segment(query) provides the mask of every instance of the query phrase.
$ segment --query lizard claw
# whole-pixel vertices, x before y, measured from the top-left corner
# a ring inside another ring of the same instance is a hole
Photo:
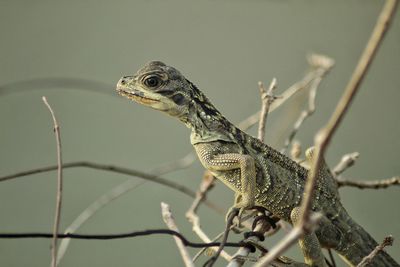
[[[238,220],[238,221],[236,225],[235,226],[239,228],[242,228],[241,223],[241,219],[245,211],[249,209],[253,208],[253,205],[244,205],[241,203],[237,203],[239,204],[236,204],[230,208],[226,215],[225,220],[228,224],[230,221],[233,226],[233,220],[236,216]]]

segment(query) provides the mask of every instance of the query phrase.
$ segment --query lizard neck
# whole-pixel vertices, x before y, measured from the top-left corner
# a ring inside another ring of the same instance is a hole
[[[179,118],[187,127],[191,129],[191,143],[194,144],[214,141],[221,140],[230,142],[233,140],[230,133],[232,132],[231,128],[234,127],[214,106],[200,90],[188,80],[191,87],[190,94],[189,108],[187,113]]]

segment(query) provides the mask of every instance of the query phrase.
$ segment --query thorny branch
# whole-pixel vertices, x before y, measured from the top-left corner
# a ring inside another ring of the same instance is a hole
[[[377,246],[375,248],[370,254],[363,258],[361,262],[356,266],[358,267],[363,267],[368,265],[377,254],[381,251],[387,246],[392,246],[393,244],[394,238],[390,235],[386,237],[385,237],[381,244],[380,244]]]
[[[60,131],[58,123],[53,110],[45,97],[43,95],[42,99],[44,103],[48,109],[51,115],[53,122],[54,126],[54,130],[56,138],[57,152],[57,185],[56,208],[55,213],[53,230],[52,251],[52,257],[51,266],[56,267],[57,265],[57,234],[59,230],[60,220],[61,215],[62,195],[63,182],[62,169],[62,163],[61,142]]]
[[[305,187],[304,195],[301,206],[300,222],[296,227],[263,258],[259,262],[256,266],[266,266],[270,263],[283,252],[289,248],[299,237],[303,235],[304,231],[310,229],[304,229],[314,226],[317,220],[312,221],[315,214],[310,213],[311,207],[318,171],[323,160],[323,156],[329,144],[332,137],[347,111],[370,65],[388,27],[395,10],[397,2],[396,0],[387,0],[383,9],[379,17],[371,36],[354,72],[340,100],[327,125],[318,132],[315,138],[315,153],[312,162],[312,164]]]

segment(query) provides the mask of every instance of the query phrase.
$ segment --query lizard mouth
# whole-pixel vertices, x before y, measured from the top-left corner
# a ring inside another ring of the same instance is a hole
[[[140,103],[145,104],[153,104],[158,102],[160,101],[147,97],[143,96],[143,93],[139,92],[131,91],[126,91],[125,89],[119,88],[118,87],[117,92],[121,95],[127,97],[127,98]]]

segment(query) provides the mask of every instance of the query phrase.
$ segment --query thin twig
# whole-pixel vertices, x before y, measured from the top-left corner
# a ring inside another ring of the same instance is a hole
[[[271,105],[277,98],[278,97],[273,94],[273,92],[276,88],[276,78],[273,78],[267,91],[262,82],[259,82],[258,84],[260,92],[261,100],[262,105],[261,106],[260,118],[258,132],[258,139],[264,142],[265,134],[265,127],[269,110]]]
[[[392,246],[393,244],[394,238],[390,235],[386,237],[385,237],[381,244],[380,244],[374,248],[374,249],[370,254],[363,258],[361,262],[356,266],[358,267],[363,267],[368,265],[372,261],[375,256],[387,246]]]
[[[42,99],[44,103],[50,112],[53,122],[54,126],[54,130],[56,138],[57,154],[57,186],[56,207],[54,221],[53,229],[52,252],[52,257],[51,266],[56,267],[57,265],[57,234],[59,230],[60,220],[61,215],[62,197],[63,180],[62,171],[62,163],[61,142],[60,131],[58,123],[53,110],[46,99],[43,95]]]
[[[327,125],[318,132],[315,138],[315,153],[313,157],[312,164],[305,187],[304,195],[301,206],[300,219],[298,225],[294,227],[292,231],[287,235],[268,253],[266,257],[262,258],[257,266],[266,266],[274,259],[287,249],[300,237],[305,233],[306,227],[310,227],[315,223],[312,219],[315,214],[310,212],[318,171],[323,160],[323,156],[335,131],[339,125],[347,111],[363,79],[382,40],[396,7],[397,0],[387,0],[383,9],[379,17],[372,34],[353,74],[340,100]]]
[[[119,197],[128,191],[135,189],[144,184],[148,180],[143,180],[139,182],[133,179],[128,179],[123,183],[115,187],[110,191],[109,191],[98,198],[82,211],[65,230],[64,233],[74,233],[100,210]],[[71,239],[63,239],[60,243],[58,248],[57,259],[57,264],[59,264],[66,252],[71,241]],[[136,182],[135,184],[132,182]]]
[[[288,147],[289,147],[298,131],[306,119],[314,114],[316,107],[315,103],[316,99],[317,90],[322,80],[322,79],[333,66],[334,64],[334,60],[326,56],[314,54],[310,56],[309,55],[308,59],[310,66],[314,68],[313,72],[315,76],[313,80],[308,87],[310,87],[308,99],[308,105],[306,109],[301,112],[293,127],[292,131],[289,135],[285,141],[282,150],[281,148],[281,153],[285,153]]]
[[[306,74],[303,79],[297,82],[284,91],[269,107],[269,113],[275,110],[282,105],[289,99],[297,93],[302,90],[306,89],[309,85],[315,78],[317,69],[311,66],[311,71]],[[261,111],[257,111],[259,112],[254,113],[238,124],[238,128],[243,129],[241,130],[246,130],[250,128],[254,125],[259,122],[260,116]],[[319,62],[313,62],[308,61],[310,65]]]
[[[94,201],[78,215],[70,225],[66,228],[65,232],[72,233],[76,232],[81,226],[95,214],[114,200],[118,199],[118,198],[141,185],[145,184],[148,180],[144,180],[139,183],[133,179],[129,179],[124,182],[119,184],[99,197]],[[175,161],[163,164],[151,170],[150,173],[154,175],[159,175],[186,168],[190,166],[194,161],[195,157],[192,151],[184,157]],[[57,261],[58,265],[64,256],[68,248],[71,239],[63,239],[59,245]]]
[[[196,197],[188,211],[186,213],[186,217],[191,224],[192,222],[192,229],[199,237],[203,242],[210,243],[211,240],[205,233],[202,229],[200,223],[200,219],[197,214],[197,210],[199,206],[203,201],[206,196],[207,192],[214,186],[214,181],[215,179],[209,171],[205,171],[200,187],[197,193],[196,192]],[[230,255],[224,251],[221,251],[221,256],[228,261],[232,258]],[[217,253],[218,248],[213,246],[211,249]]]
[[[353,166],[356,160],[358,159],[360,154],[357,152],[352,152],[354,153],[350,153],[343,155],[339,163],[334,167],[332,171],[335,177],[339,175],[349,168],[349,167]]]
[[[172,215],[169,205],[163,202],[161,202],[161,204],[162,216],[165,223],[170,230],[175,230],[173,231],[179,232],[179,230]],[[184,244],[178,237],[174,236],[175,241],[177,245],[179,251],[185,264],[185,266],[190,267],[194,267],[194,265],[191,259],[191,257],[189,253]]]
[[[361,189],[382,189],[395,185],[400,185],[400,176],[398,176],[387,179],[372,181],[363,181],[351,180],[339,177],[335,179],[337,182],[339,187],[348,186],[355,187]]]

